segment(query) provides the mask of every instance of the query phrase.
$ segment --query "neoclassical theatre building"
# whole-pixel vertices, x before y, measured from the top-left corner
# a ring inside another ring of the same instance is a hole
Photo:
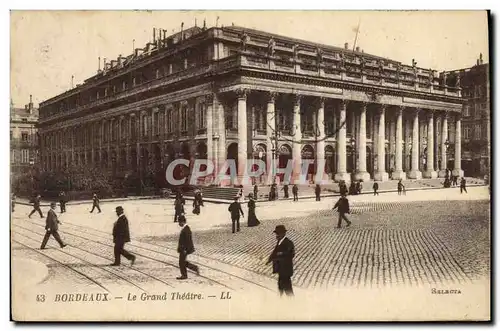
[[[48,170],[57,170],[72,164],[99,168],[116,177],[131,173],[163,172],[171,161],[179,158],[216,160],[219,165],[228,159],[236,159],[239,169],[244,159],[261,159],[268,165],[276,159],[279,167],[284,167],[290,158],[296,165],[301,160],[314,160],[308,171],[312,178],[322,162],[328,180],[381,180],[445,176],[445,168],[461,175],[461,114],[463,102],[460,89],[460,78],[418,67],[415,61],[410,65],[366,53],[358,48],[354,50],[319,44],[240,27],[226,27],[193,27],[170,36],[160,29],[154,29],[152,42],[128,55],[104,63],[103,68],[75,88],[41,103],[39,123],[42,166]],[[260,180],[269,180],[269,174]]]

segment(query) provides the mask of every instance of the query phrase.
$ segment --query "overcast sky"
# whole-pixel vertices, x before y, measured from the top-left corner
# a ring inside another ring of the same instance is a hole
[[[31,93],[35,104],[70,89],[72,74],[76,84],[95,74],[98,68],[98,58],[116,59],[119,54],[126,55],[132,53],[132,40],[135,39],[135,47],[141,47],[152,38],[153,27],[179,31],[182,21],[185,29],[194,25],[196,17],[198,26],[202,25],[205,18],[208,27],[214,26],[219,15],[219,26],[232,24],[340,47],[347,41],[352,49],[358,22],[360,22],[360,30],[357,43],[365,52],[393,59],[409,65],[414,57],[419,67],[430,68],[440,71],[469,67],[475,64],[481,52],[484,62],[488,62],[488,31],[486,11],[435,11],[431,12],[371,11],[246,11],[155,11],[151,12],[115,11],[39,11],[14,11],[11,15],[11,96],[16,106],[22,106],[28,102]]]

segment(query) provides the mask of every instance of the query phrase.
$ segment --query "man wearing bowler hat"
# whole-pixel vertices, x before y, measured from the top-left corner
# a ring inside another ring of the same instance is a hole
[[[118,217],[117,221],[114,224],[113,231],[114,253],[114,263],[110,266],[119,266],[121,262],[120,259],[122,254],[126,258],[131,261],[131,265],[133,265],[137,257],[126,251],[124,248],[125,243],[130,242],[130,234],[129,229],[128,220],[124,214],[124,209],[119,205],[116,209],[116,213]]]
[[[66,246],[61,239],[58,233],[58,226],[60,223],[54,210],[56,209],[56,204],[57,203],[53,202],[50,204],[50,208],[47,214],[45,230],[46,232],[41,245],[40,249],[44,249],[51,235],[53,236],[55,240],[59,243],[60,247],[63,248]]]
[[[268,259],[267,264],[272,262],[273,266],[273,273],[278,273],[278,287],[280,295],[284,293],[289,296],[294,296],[291,279],[293,272],[293,259],[295,255],[295,251],[293,242],[285,236],[287,231],[284,225],[277,225],[274,231],[276,235],[277,243],[273,251]]]
[[[188,278],[187,273],[187,269],[193,270],[195,272],[199,275],[199,267],[186,260],[188,255],[194,253],[195,250],[192,238],[192,233],[190,227],[186,224],[187,220],[183,214],[181,214],[178,219],[178,223],[181,228],[181,231],[179,237],[178,246],[177,250],[179,254],[179,265],[181,276],[176,278],[178,280],[183,280]]]

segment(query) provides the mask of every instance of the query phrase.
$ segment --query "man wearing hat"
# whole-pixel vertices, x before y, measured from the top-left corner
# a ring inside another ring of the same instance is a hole
[[[267,264],[272,262],[273,266],[273,273],[278,273],[278,287],[280,295],[284,293],[289,296],[294,296],[291,279],[293,272],[293,260],[295,253],[294,245],[292,241],[285,236],[287,231],[284,225],[277,225],[274,231],[276,235],[277,243],[273,251],[268,259]]]
[[[41,197],[39,194],[34,198],[33,203],[33,209],[30,213],[28,217],[31,218],[31,217],[34,213],[38,212],[41,218],[43,218],[43,214],[40,208],[41,198]]]
[[[40,249],[44,249],[51,235],[53,236],[55,240],[59,243],[60,247],[63,248],[66,246],[61,239],[58,233],[58,225],[60,223],[54,210],[56,209],[56,204],[57,203],[53,202],[50,204],[50,208],[47,214],[45,230],[47,231],[43,239]]]
[[[350,208],[348,199],[347,199],[345,194],[342,194],[341,197],[336,203],[333,208],[333,210],[337,209],[338,211],[338,223],[337,228],[341,228],[342,220],[345,220],[347,223],[347,227],[351,226],[351,221],[345,215],[350,213]]]
[[[94,209],[97,208],[99,214],[100,212],[101,214],[101,210],[99,204],[100,202],[98,197],[96,193],[94,193],[93,196],[92,201],[93,199],[93,205],[91,210],[90,213],[93,213]]]
[[[189,226],[185,223],[187,222],[184,214],[181,214],[178,219],[178,223],[181,228],[181,231],[179,237],[178,246],[177,250],[179,254],[179,265],[181,276],[175,279],[182,280],[187,279],[187,269],[194,270],[199,276],[199,267],[187,261],[187,256],[195,251],[193,242],[192,237],[192,233]]]
[[[228,210],[229,211],[231,215],[232,225],[232,233],[239,232],[240,230],[240,215],[244,218],[244,214],[239,201],[239,197],[234,197],[234,202],[229,205]]]
[[[125,243],[130,242],[130,234],[129,229],[128,220],[124,214],[124,209],[119,205],[116,209],[116,213],[118,217],[117,221],[114,224],[113,231],[114,253],[114,263],[110,266],[119,266],[121,262],[120,259],[122,254],[126,258],[131,261],[131,265],[133,265],[137,257],[126,251],[124,248]]]

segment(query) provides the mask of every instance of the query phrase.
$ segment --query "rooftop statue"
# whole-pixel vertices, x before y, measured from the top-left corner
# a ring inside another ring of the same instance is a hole
[[[275,53],[275,49],[276,43],[274,39],[274,38],[271,37],[271,38],[268,43],[268,50],[269,56],[274,56]]]

